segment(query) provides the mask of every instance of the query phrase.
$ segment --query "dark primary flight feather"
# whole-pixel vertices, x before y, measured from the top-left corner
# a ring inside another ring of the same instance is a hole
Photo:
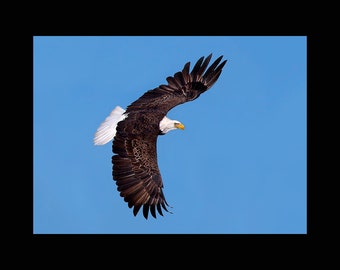
[[[220,63],[223,56],[221,56],[214,61],[207,70],[212,54],[207,57],[201,57],[196,63],[190,73],[190,62],[185,64],[183,70],[166,79],[168,83],[148,91],[138,99],[128,106],[125,113],[129,116],[117,124],[117,132],[113,142],[112,149],[115,154],[112,158],[113,168],[112,176],[118,186],[117,190],[132,209],[135,216],[143,206],[143,215],[147,220],[149,211],[152,216],[156,218],[156,211],[163,216],[162,209],[169,212],[167,208],[168,204],[163,193],[163,183],[157,160],[157,150],[156,146],[159,133],[159,123],[170,109],[178,105],[195,99],[207,90],[212,87],[219,77],[227,60]]]

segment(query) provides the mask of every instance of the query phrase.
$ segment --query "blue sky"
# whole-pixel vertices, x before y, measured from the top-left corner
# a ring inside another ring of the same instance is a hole
[[[80,36],[35,36],[33,40],[34,79],[33,100],[33,233],[38,234],[258,234],[307,234],[306,149],[306,54],[307,38],[302,36],[103,36],[84,37]],[[213,87],[194,101],[173,108],[168,114],[170,118],[180,120],[185,126],[185,131],[175,130],[158,139],[158,158],[164,184],[164,193],[173,214],[167,213],[154,219],[151,215],[146,221],[141,212],[135,217],[116,189],[111,170],[111,143],[101,146],[93,146],[93,136],[99,125],[116,105],[125,107],[138,98],[146,91],[166,83],[166,78],[181,70],[186,62],[190,61],[192,65],[202,56],[206,56],[213,53],[212,61],[222,54],[228,61],[219,79]]]

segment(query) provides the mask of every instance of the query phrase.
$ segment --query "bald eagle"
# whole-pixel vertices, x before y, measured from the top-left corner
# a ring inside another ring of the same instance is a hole
[[[200,57],[190,73],[190,62],[186,63],[182,70],[167,78],[167,85],[163,84],[152,90],[147,91],[138,99],[129,105],[125,110],[118,105],[99,127],[94,136],[94,145],[103,145],[113,140],[112,149],[113,153],[112,160],[112,177],[116,181],[117,189],[129,208],[133,208],[133,213],[135,217],[142,207],[144,216],[147,220],[149,212],[156,219],[156,210],[163,216],[162,209],[171,213],[167,208],[168,204],[163,193],[163,183],[157,160],[157,152],[156,147],[158,135],[163,135],[172,130],[179,129],[184,130],[184,125],[179,121],[170,119],[166,116],[169,110],[180,104],[194,100],[210,88],[218,79],[227,60],[221,61],[223,55],[219,57],[208,67],[212,54],[206,57]]]

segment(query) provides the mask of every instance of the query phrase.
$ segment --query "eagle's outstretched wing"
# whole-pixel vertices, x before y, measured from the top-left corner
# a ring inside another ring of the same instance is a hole
[[[112,149],[115,154],[112,158],[113,168],[112,175],[118,187],[120,194],[132,209],[135,216],[143,205],[143,215],[147,219],[149,211],[156,219],[156,209],[160,215],[163,215],[162,208],[168,212],[167,205],[163,192],[163,184],[157,161],[157,150],[156,146],[159,133],[159,123],[170,109],[180,104],[196,99],[204,92],[213,86],[219,77],[227,60],[220,63],[223,56],[218,57],[208,68],[212,53],[207,58],[201,57],[196,63],[190,73],[190,62],[185,64],[183,70],[166,79],[168,83],[148,91],[138,99],[128,106],[125,113],[127,118],[117,124],[117,132],[114,138]]]

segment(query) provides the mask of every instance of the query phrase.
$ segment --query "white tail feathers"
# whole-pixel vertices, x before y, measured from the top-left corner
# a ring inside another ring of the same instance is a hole
[[[116,106],[112,112],[110,114],[105,120],[105,121],[101,123],[96,132],[94,136],[94,144],[97,145],[103,145],[107,143],[113,139],[116,133],[116,129],[118,122],[122,121],[123,120],[128,116],[124,114],[125,110],[119,106]]]

